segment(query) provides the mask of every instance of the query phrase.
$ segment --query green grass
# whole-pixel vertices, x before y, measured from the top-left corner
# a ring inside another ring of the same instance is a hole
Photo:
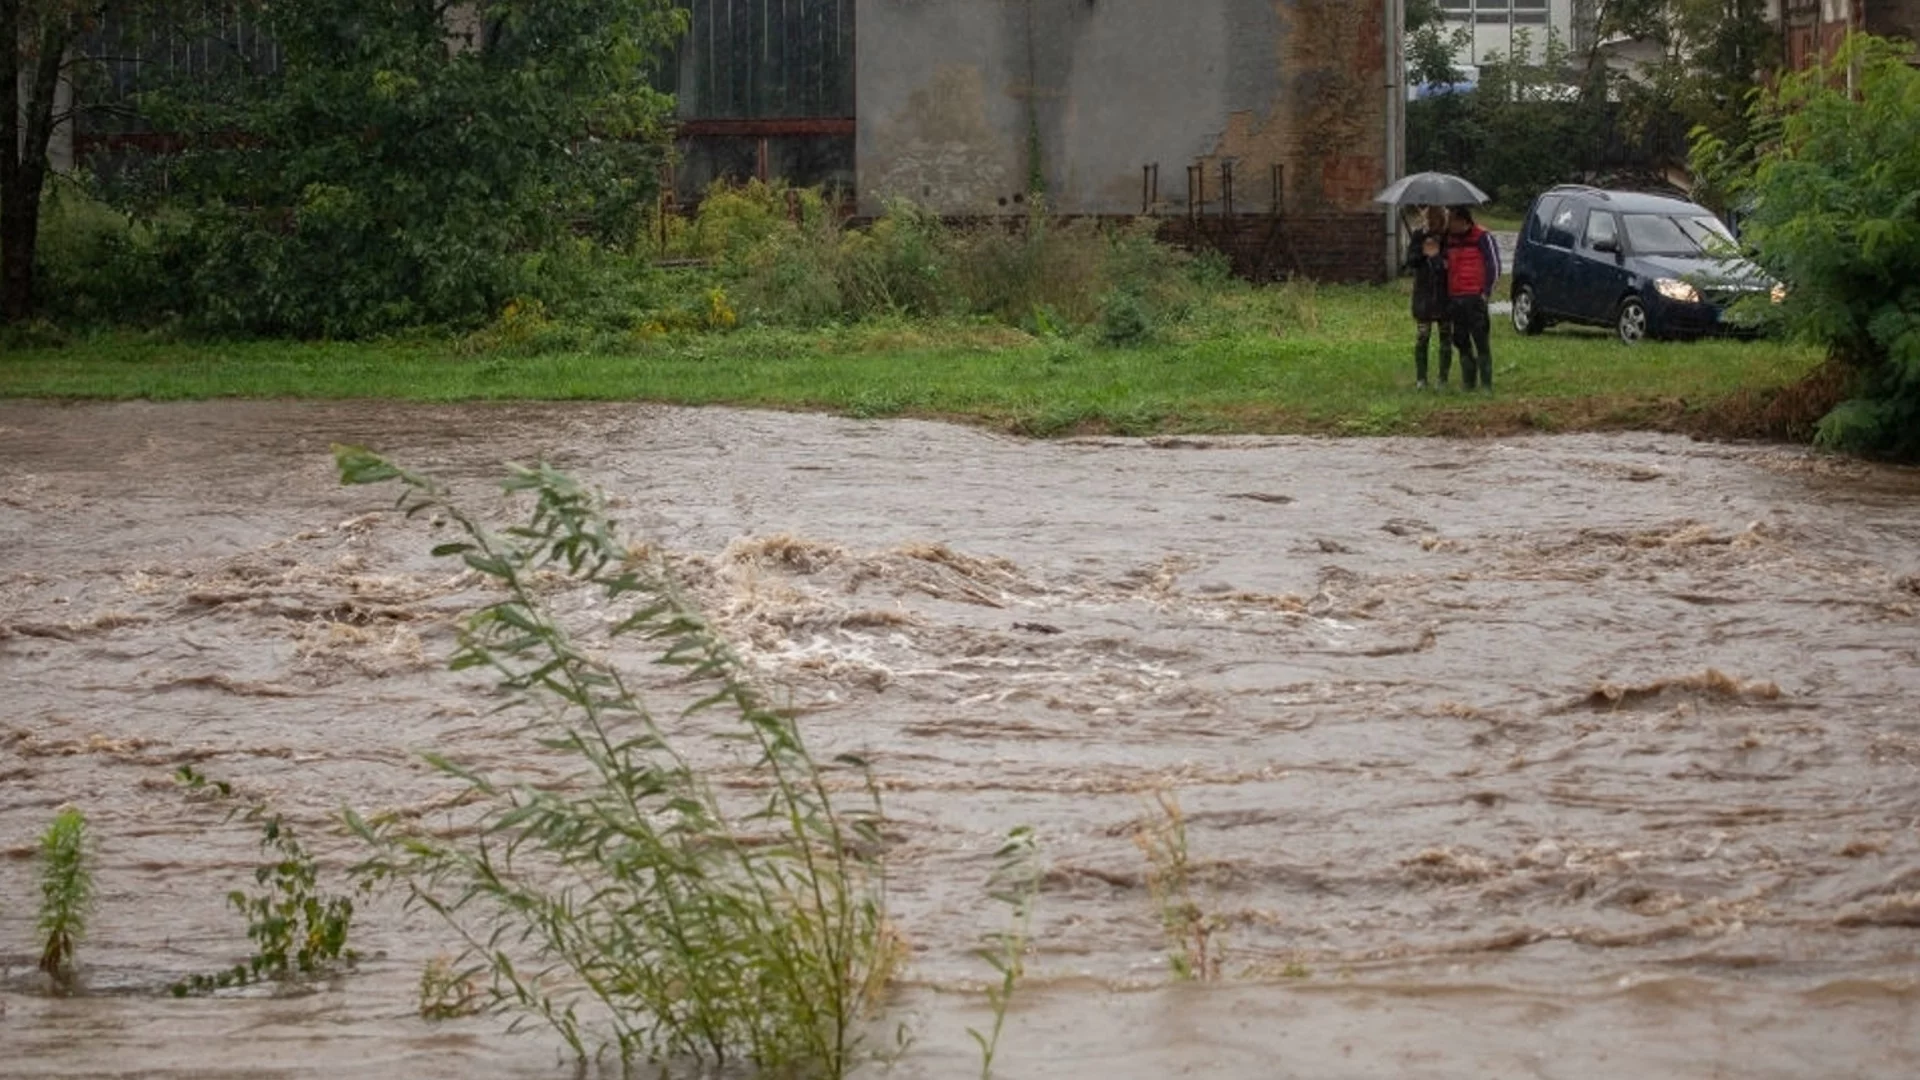
[[[1039,435],[1094,431],[1134,434],[1232,432],[1390,433],[1659,426],[1745,391],[1764,395],[1801,380],[1821,359],[1812,349],[1773,342],[1710,341],[1622,346],[1603,332],[1561,327],[1524,339],[1497,317],[1492,337],[1498,393],[1491,398],[1416,393],[1411,389],[1413,328],[1402,285],[1381,287],[1289,287],[1225,290],[1150,346],[1108,349],[1081,339],[1040,338],[976,320],[882,322],[812,330],[765,328],[644,338],[606,338],[593,350],[540,352],[526,342],[488,353],[451,338],[369,342],[195,342],[110,334],[74,340],[61,347],[17,349],[0,359],[0,396],[71,399],[382,398],[425,401],[520,400],[634,400],[833,411],[858,416],[946,417]]]

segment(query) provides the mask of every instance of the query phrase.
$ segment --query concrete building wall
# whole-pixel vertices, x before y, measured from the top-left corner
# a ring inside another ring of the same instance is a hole
[[[1222,165],[1233,169],[1235,212],[1274,210],[1273,166],[1281,166],[1280,212],[1376,214],[1370,196],[1388,181],[1388,0],[857,0],[857,167],[863,212],[877,212],[891,197],[904,197],[946,214],[1019,213],[1036,178],[1052,209],[1065,214],[1127,215],[1145,210],[1143,166],[1159,164],[1158,211],[1187,214],[1190,196],[1203,214],[1223,214]],[[1205,182],[1189,186],[1189,165],[1203,169]]]

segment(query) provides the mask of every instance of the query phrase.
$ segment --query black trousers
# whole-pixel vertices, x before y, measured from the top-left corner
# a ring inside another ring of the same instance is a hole
[[[1474,389],[1477,383],[1491,391],[1493,384],[1492,365],[1489,346],[1490,326],[1487,301],[1483,296],[1452,297],[1449,308],[1449,318],[1455,347],[1460,353],[1463,385],[1468,390]]]
[[[1424,384],[1428,379],[1430,345],[1434,329],[1438,328],[1439,348],[1439,381],[1446,384],[1451,372],[1453,356],[1453,342],[1451,328],[1444,319],[1417,320],[1417,337],[1415,349],[1416,380]]]

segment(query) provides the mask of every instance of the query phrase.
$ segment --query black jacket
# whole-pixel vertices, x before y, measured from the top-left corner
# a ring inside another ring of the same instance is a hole
[[[1406,269],[1412,271],[1414,278],[1411,307],[1413,318],[1422,321],[1437,321],[1446,319],[1449,298],[1446,260],[1444,254],[1445,237],[1441,235],[1442,254],[1428,257],[1421,250],[1428,233],[1424,229],[1413,232],[1405,264]]]

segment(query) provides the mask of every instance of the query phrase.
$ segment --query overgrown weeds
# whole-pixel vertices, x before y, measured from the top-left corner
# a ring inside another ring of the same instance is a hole
[[[464,947],[445,969],[450,980],[475,982],[487,1008],[550,1025],[582,1060],[610,1050],[623,1061],[748,1062],[771,1074],[843,1075],[854,1061],[857,1022],[878,1000],[898,955],[886,923],[877,791],[856,757],[821,763],[811,755],[792,716],[769,705],[726,643],[681,592],[655,556],[624,544],[594,494],[547,467],[512,467],[503,487],[533,503],[526,522],[496,534],[453,502],[440,484],[362,449],[341,447],[335,454],[345,483],[398,482],[407,514],[432,513],[456,525],[461,538],[433,549],[487,578],[500,597],[463,621],[453,668],[490,672],[517,704],[537,706],[530,747],[564,759],[565,782],[482,774],[438,753],[426,760],[462,787],[470,818],[457,829],[426,831],[398,819],[347,819],[376,852],[364,870],[403,887],[410,901],[442,916]],[[642,642],[697,700],[669,724],[660,720],[607,655],[631,639]],[[594,594],[592,626],[578,628],[546,606],[561,581]],[[724,796],[710,774],[725,766],[728,791],[756,794]]]
[[[1008,926],[987,935],[976,953],[996,971],[1000,980],[986,991],[994,1022],[986,1033],[971,1028],[967,1031],[981,1049],[981,1080],[990,1080],[1007,1010],[1024,970],[1024,957],[1027,946],[1033,908],[1041,879],[1034,835],[1030,827],[1023,826],[1013,830],[996,854],[996,870],[989,884],[990,897],[1007,908]]]
[[[1147,815],[1134,833],[1134,840],[1149,862],[1148,885],[1169,946],[1168,959],[1171,970],[1178,979],[1210,981],[1220,977],[1223,955],[1217,936],[1222,926],[1216,917],[1207,913],[1195,898],[1193,865],[1190,858],[1184,813],[1175,793],[1163,790],[1155,793],[1147,808]]]
[[[1143,344],[1182,322],[1218,270],[1218,260],[1197,264],[1189,255],[1156,242],[1151,221],[1123,227],[1054,218],[1037,201],[1024,217],[954,225],[908,202],[891,203],[880,218],[861,228],[849,227],[820,193],[756,182],[711,190],[683,239],[687,251],[711,260],[739,297],[743,318],[794,326],[893,317],[985,316],[1042,336],[1059,327],[1094,330],[1100,339],[1119,345]]]
[[[229,906],[248,920],[247,935],[255,950],[245,961],[212,975],[196,974],[169,988],[178,997],[267,980],[280,981],[323,974],[356,963],[357,953],[347,946],[355,908],[351,897],[321,891],[317,863],[299,842],[290,824],[259,802],[231,811],[261,826],[261,847],[270,857],[253,872],[259,892],[231,891],[227,897]],[[230,783],[208,779],[186,764],[176,771],[176,779],[190,790],[228,801],[236,797]]]
[[[94,900],[86,819],[79,809],[68,807],[58,813],[41,838],[41,901],[37,925],[43,941],[38,968],[52,978],[57,988],[65,992],[75,985],[77,970],[76,956],[79,943],[83,940]]]

